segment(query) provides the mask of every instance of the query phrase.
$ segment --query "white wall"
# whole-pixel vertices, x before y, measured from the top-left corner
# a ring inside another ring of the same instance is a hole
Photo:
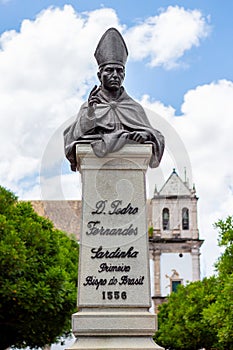
[[[185,285],[188,280],[191,281],[192,277],[192,263],[191,254],[189,253],[183,253],[183,257],[179,257],[179,253],[163,253],[165,254],[161,254],[160,269],[161,267],[161,292],[162,296],[166,296],[166,295],[170,294],[170,282],[169,278],[166,278],[165,275],[171,276],[173,272],[172,273],[172,269],[174,269],[179,273],[179,277],[184,280],[182,281]]]

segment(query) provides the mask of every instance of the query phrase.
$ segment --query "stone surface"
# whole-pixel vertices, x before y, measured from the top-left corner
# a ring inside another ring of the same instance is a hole
[[[108,336],[119,335],[119,336],[126,335],[151,335],[152,330],[155,330],[156,325],[154,315],[142,310],[138,311],[126,310],[118,310],[117,311],[111,310],[106,310],[86,311],[78,312],[73,315],[73,322],[72,327],[74,335],[78,337],[79,334],[88,336],[90,335],[99,335],[99,334]]]
[[[143,349],[152,350],[156,349],[163,350],[163,348],[156,345],[151,338],[145,337],[136,337],[132,338],[126,337],[117,337],[111,336],[113,337],[96,337],[84,338],[80,337],[74,344],[71,348],[67,349],[68,350],[82,349],[91,350],[104,350],[102,349],[117,350],[121,349],[124,350],[132,350],[130,349],[139,350],[145,350]]]
[[[97,158],[94,154],[90,145],[77,145],[77,154],[81,165],[83,206],[82,220],[78,291],[78,312],[72,316],[73,332],[78,339],[72,348],[82,349],[160,349],[152,340],[155,329],[155,316],[148,311],[151,305],[149,268],[147,221],[145,190],[145,175],[151,155],[151,145],[128,145],[119,151],[108,155],[103,158]]]
[[[35,211],[40,215],[50,219],[53,223],[56,228],[64,231],[71,234],[74,234],[79,241],[80,232],[81,210],[81,201],[79,200],[32,200],[31,203]]]
[[[76,146],[80,155],[90,150],[82,159],[83,203],[83,212],[81,246],[79,272],[79,288],[78,303],[79,307],[97,307],[101,306],[120,307],[138,306],[143,307],[150,307],[151,303],[149,294],[150,282],[148,278],[149,266],[147,257],[148,247],[144,182],[144,171],[148,168],[144,157],[150,155],[150,146],[136,146],[136,149],[145,149],[140,158],[135,151],[135,146],[127,146],[127,150],[133,152],[134,161],[124,158],[123,152],[113,153],[110,157],[98,158],[93,155],[90,146]]]

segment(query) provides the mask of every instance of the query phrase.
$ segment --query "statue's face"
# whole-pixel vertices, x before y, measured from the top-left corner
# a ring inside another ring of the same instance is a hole
[[[125,75],[125,71],[124,67],[118,64],[106,64],[98,73],[99,80],[100,80],[103,86],[106,90],[113,91],[119,90],[123,82]]]

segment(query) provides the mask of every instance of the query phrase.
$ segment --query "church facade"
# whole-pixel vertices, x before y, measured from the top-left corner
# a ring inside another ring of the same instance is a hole
[[[187,284],[187,281],[195,281],[200,280],[200,248],[204,240],[199,240],[199,234],[197,218],[197,204],[198,200],[195,188],[190,189],[187,182],[182,180],[178,175],[174,169],[170,176],[160,190],[155,189],[154,195],[150,202],[152,215],[150,225],[151,225],[149,241],[150,256],[152,263],[151,269],[152,275],[152,297],[154,302],[155,312],[157,307],[172,291],[176,291],[178,284]]]

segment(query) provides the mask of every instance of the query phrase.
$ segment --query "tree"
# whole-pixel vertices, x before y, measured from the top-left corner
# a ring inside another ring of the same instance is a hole
[[[219,220],[215,225],[219,232],[219,245],[225,248],[224,252],[217,261],[216,266],[218,273],[218,287],[216,297],[216,302],[208,307],[203,314],[206,321],[216,332],[218,340],[218,346],[222,349],[233,350],[233,287],[233,221],[233,217],[229,216],[225,221]]]
[[[232,296],[233,282],[233,274],[232,270],[233,264],[233,217],[228,217],[225,221],[221,220],[214,225],[219,231],[219,245],[225,248],[224,253],[221,255],[216,264],[218,275],[215,277],[206,278],[202,281],[190,283],[186,286],[179,286],[178,291],[171,294],[168,298],[168,302],[163,304],[158,315],[158,319],[159,329],[155,336],[155,340],[160,344],[168,349],[193,350],[197,350],[201,348],[209,349],[228,350],[233,350],[233,300]]]
[[[70,331],[70,324],[71,314],[75,311],[76,305],[78,254],[78,245],[74,238],[70,238],[63,232],[55,229],[49,220],[39,216],[35,213],[30,203],[17,201],[17,196],[0,186],[0,340],[0,349],[4,349],[10,346],[25,347],[40,347],[54,342],[63,334]]]
[[[219,272],[219,277],[224,277],[228,276],[232,274],[233,258],[233,217],[229,215],[225,221],[221,220],[218,221],[214,226],[219,232],[218,242],[219,246],[224,247],[224,253],[221,255],[216,264],[217,271]]]
[[[216,334],[208,324],[202,317],[203,310],[211,303],[215,302],[216,279],[214,277],[200,281],[191,283],[186,286],[179,285],[177,292],[173,292],[168,298],[168,302],[163,304],[158,315],[158,319],[159,329],[156,334],[155,338],[156,342],[168,349],[181,350],[196,350],[202,348],[210,349],[212,345],[216,342]]]

